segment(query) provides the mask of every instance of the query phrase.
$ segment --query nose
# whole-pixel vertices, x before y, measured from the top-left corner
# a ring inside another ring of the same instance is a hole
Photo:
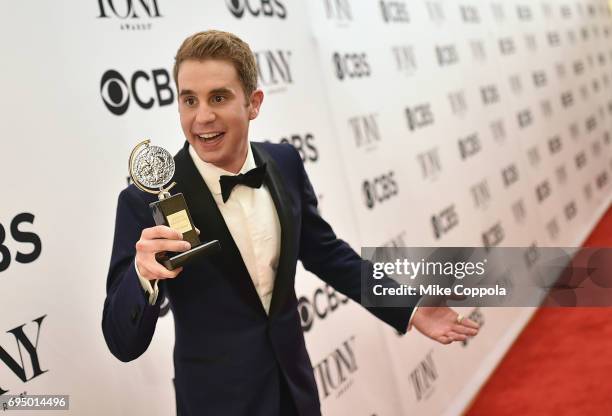
[[[216,117],[216,115],[213,110],[209,106],[205,105],[200,105],[198,108],[196,115],[196,122],[204,124],[210,123],[215,121]]]

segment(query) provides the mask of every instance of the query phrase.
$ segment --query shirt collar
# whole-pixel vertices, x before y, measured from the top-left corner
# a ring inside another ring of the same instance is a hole
[[[221,189],[219,180],[222,175],[236,176],[236,174],[229,172],[210,163],[204,161],[198,156],[193,147],[189,144],[189,153],[195,165],[212,194],[221,194]],[[248,148],[246,160],[238,173],[245,173],[256,167],[250,143],[249,141],[247,148]]]

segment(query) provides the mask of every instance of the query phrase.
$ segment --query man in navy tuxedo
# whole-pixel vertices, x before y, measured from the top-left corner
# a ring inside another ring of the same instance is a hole
[[[155,261],[155,254],[163,251],[180,252],[190,248],[180,232],[168,227],[155,225],[148,204],[157,199],[131,185],[119,195],[114,241],[102,322],[104,337],[111,352],[122,361],[136,360],[147,348],[154,333],[162,299],[168,297],[175,321],[175,342],[174,357],[177,410],[178,415],[320,416],[320,406],[311,364],[306,348],[297,308],[294,280],[297,260],[301,260],[305,268],[357,302],[361,299],[361,268],[371,266],[343,241],[336,237],[331,227],[318,214],[316,197],[300,157],[292,146],[248,142],[249,122],[257,117],[264,93],[258,88],[255,59],[248,45],[234,35],[218,31],[196,33],[184,41],[176,56],[174,74],[178,92],[181,125],[187,141],[175,157],[175,192],[183,192],[202,241],[218,239],[223,249],[216,255],[200,259],[171,272]],[[446,308],[408,308],[369,308],[370,312],[402,333],[406,332],[410,323],[427,336],[445,344],[476,335],[478,324]],[[226,184],[246,176],[260,178],[258,183]]]

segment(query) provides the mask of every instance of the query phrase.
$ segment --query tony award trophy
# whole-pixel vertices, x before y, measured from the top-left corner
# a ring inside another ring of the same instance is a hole
[[[138,144],[132,151],[129,160],[129,172],[135,186],[145,192],[158,195],[159,200],[150,204],[154,219],[157,225],[165,225],[183,234],[183,239],[191,244],[191,249],[181,253],[165,252],[156,254],[156,259],[168,269],[173,270],[182,266],[192,259],[199,256],[213,253],[220,249],[219,240],[214,240],[204,243],[200,241],[182,193],[170,195],[169,190],[175,186],[175,181],[166,187],[174,175],[175,165],[172,155],[165,149],[157,146],[149,146],[150,140],[146,140]]]

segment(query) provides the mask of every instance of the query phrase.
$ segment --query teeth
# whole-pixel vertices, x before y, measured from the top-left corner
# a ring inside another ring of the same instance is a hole
[[[207,140],[213,138],[214,138],[220,135],[222,133],[216,132],[214,133],[209,133],[198,135],[199,138]]]

